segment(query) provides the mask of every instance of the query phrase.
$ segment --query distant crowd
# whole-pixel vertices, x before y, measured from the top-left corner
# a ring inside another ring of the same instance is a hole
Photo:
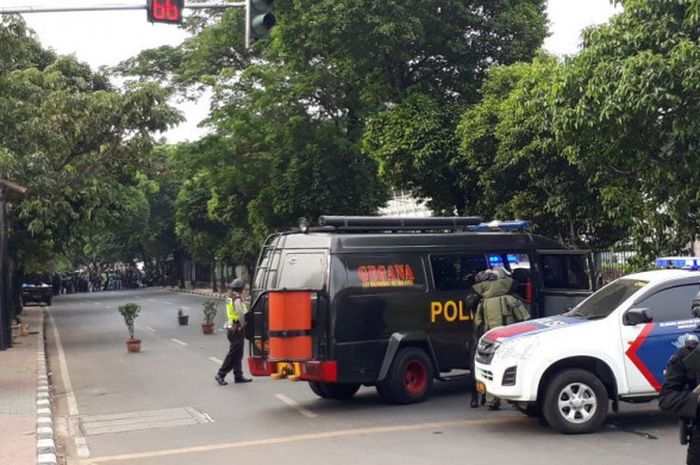
[[[111,291],[127,289],[134,289],[152,286],[162,285],[164,280],[162,277],[158,277],[155,273],[144,273],[134,266],[128,268],[105,270],[101,272],[87,270],[89,271],[65,273],[57,273],[52,276],[52,286],[54,295],[92,292]]]

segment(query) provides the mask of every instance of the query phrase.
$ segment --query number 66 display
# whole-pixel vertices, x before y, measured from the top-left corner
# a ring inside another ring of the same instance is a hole
[[[148,22],[161,23],[178,24],[183,22],[182,11],[184,7],[184,0],[147,0],[147,6]]]

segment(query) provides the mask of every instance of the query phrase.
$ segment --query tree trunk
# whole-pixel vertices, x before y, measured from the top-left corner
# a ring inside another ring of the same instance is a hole
[[[225,292],[226,286],[226,281],[225,270],[226,266],[222,260],[220,263],[219,261],[221,274],[220,277],[220,286],[221,292]]]
[[[211,263],[211,281],[212,291],[214,292],[218,292],[217,286],[216,273],[216,269],[217,263],[214,259]]]

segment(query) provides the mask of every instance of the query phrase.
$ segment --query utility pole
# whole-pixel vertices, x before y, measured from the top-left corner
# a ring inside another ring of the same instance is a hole
[[[21,194],[25,193],[27,189],[24,187],[7,180],[0,179],[0,350],[4,350],[12,346],[11,326],[12,324],[12,292],[9,269],[7,228],[6,215],[6,201],[5,192],[8,190]]]

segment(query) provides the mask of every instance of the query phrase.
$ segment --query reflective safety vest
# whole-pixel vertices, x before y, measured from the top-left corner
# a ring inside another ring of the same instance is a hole
[[[231,323],[238,322],[241,318],[248,310],[248,304],[242,301],[241,296],[236,296],[235,300],[233,298],[229,297],[226,298],[226,308],[228,320]],[[235,301],[239,301],[240,309],[236,309],[236,303]]]

